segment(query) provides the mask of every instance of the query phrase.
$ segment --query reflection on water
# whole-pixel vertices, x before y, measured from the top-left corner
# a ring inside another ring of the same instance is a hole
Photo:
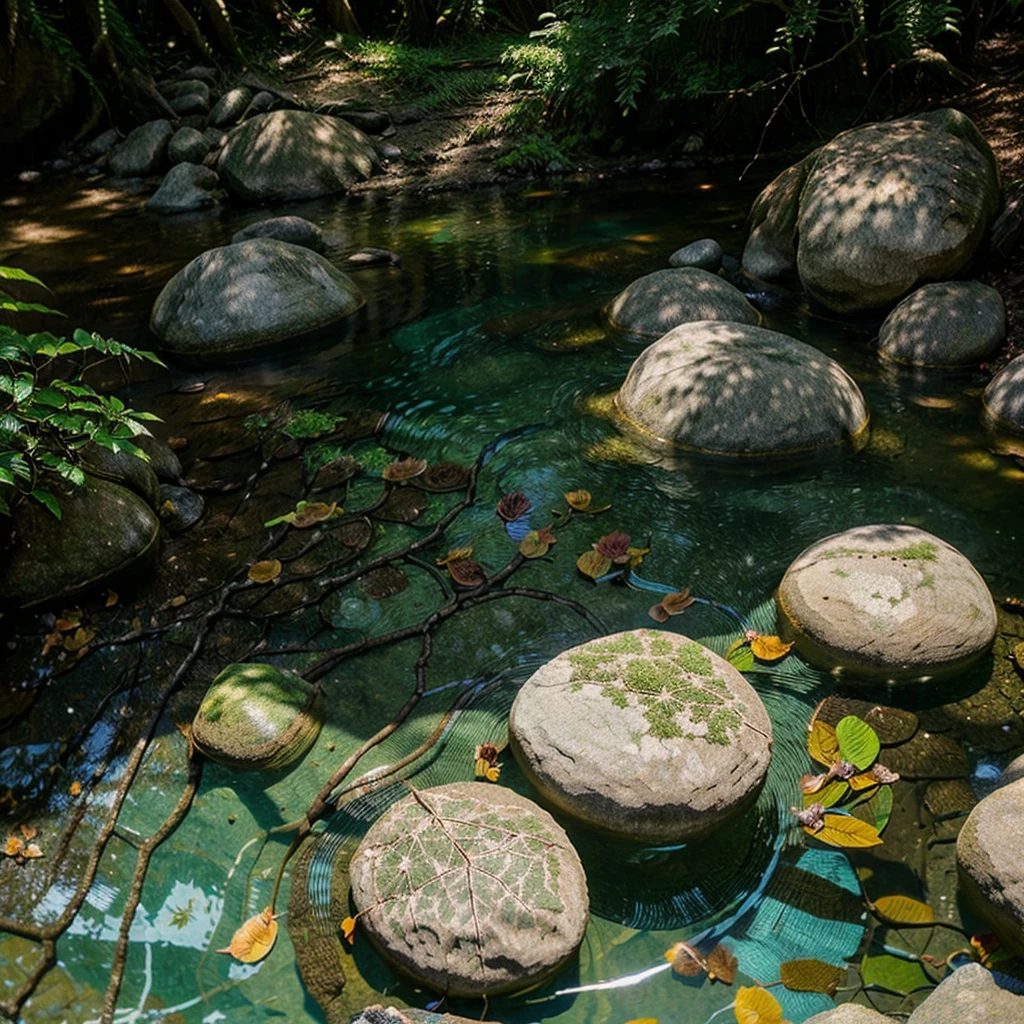
[[[771,302],[765,326],[796,335],[838,360],[860,385],[872,410],[872,436],[864,452],[765,476],[695,465],[672,470],[630,452],[600,401],[619,385],[642,343],[606,328],[601,308],[632,279],[661,267],[675,247],[709,234],[738,254],[744,214],[757,185],[701,191],[697,177],[640,187],[326,200],[286,208],[317,222],[334,241],[333,260],[368,244],[393,249],[402,263],[354,274],[368,301],[357,320],[315,348],[238,366],[159,374],[130,386],[131,403],[164,416],[163,433],[183,438],[185,474],[206,485],[209,511],[195,534],[166,541],[161,574],[131,598],[147,618],[180,593],[194,595],[249,558],[264,521],[292,508],[303,483],[301,458],[270,458],[242,420],[291,408],[373,409],[386,416],[379,442],[422,458],[468,462],[503,435],[481,479],[479,505],[458,517],[447,546],[468,545],[491,572],[514,550],[492,508],[501,493],[523,489],[533,502],[532,527],[544,527],[568,490],[584,487],[613,510],[561,532],[554,556],[523,568],[522,584],[574,598],[613,631],[647,626],[651,594],[583,581],[574,558],[604,533],[621,528],[649,548],[644,577],[733,606],[760,631],[772,632],[771,594],[786,566],[804,547],[830,533],[875,521],[908,521],[949,540],[973,560],[998,595],[1019,591],[1024,559],[1019,539],[1022,472],[1012,459],[992,454],[977,418],[983,375],[926,376],[880,364],[870,346],[874,325],[820,320],[795,303]],[[129,936],[131,947],[117,1021],[323,1020],[297,977],[294,959],[326,939],[337,970],[317,997],[325,1003],[343,968],[348,984],[328,1015],[332,1021],[385,994],[422,1007],[431,997],[392,977],[365,942],[341,943],[336,924],[348,913],[343,864],[372,818],[405,788],[398,785],[355,800],[336,815],[294,871],[312,912],[299,936],[285,916],[275,953],[256,970],[215,955],[241,921],[266,906],[286,839],[264,834],[301,811],[340,759],[386,721],[408,694],[416,650],[400,645],[360,657],[324,679],[329,717],[315,746],[294,772],[254,778],[209,763],[191,814],[157,853]],[[733,999],[725,986],[670,977],[661,954],[680,938],[730,942],[747,977],[771,982],[782,960],[798,957],[855,958],[864,930],[858,881],[845,854],[805,850],[787,815],[806,763],[802,729],[828,683],[787,659],[788,668],[751,674],[775,724],[775,746],[770,777],[755,811],[699,845],[647,851],[612,844],[569,826],[588,871],[594,914],[578,963],[540,990],[491,1006],[491,1016],[507,1022],[622,1023],[637,1016],[699,1024]],[[189,259],[274,209],[160,219],[138,213],[138,200],[66,185],[1,207],[0,258],[46,279],[71,322],[145,346],[148,310],[164,282]],[[561,608],[497,602],[471,611],[438,634],[424,701],[407,724],[360,765],[360,772],[382,772],[428,737],[457,693],[473,694],[414,778],[419,786],[472,777],[474,744],[504,741],[504,718],[518,685],[543,661],[593,635],[585,621]],[[0,760],[0,791],[36,803],[45,841],[57,843],[56,821],[76,807],[67,789],[110,756],[115,770],[85,809],[86,835],[96,831],[125,758],[123,723],[145,716],[148,682],[182,655],[184,640],[171,629],[133,664],[112,648],[41,689],[34,711],[10,730]],[[28,1004],[24,1020],[36,1024],[58,1005],[100,1007],[138,843],[164,820],[183,784],[183,739],[174,728],[220,666],[216,650],[197,670],[185,698],[164,718],[78,919],[58,945],[64,991]],[[269,629],[269,645],[337,646],[419,621],[443,603],[429,552],[406,568],[407,589],[380,599],[351,583],[306,616],[280,616]],[[724,650],[737,635],[734,622],[711,606],[696,605],[666,625]],[[77,876],[25,886],[36,919],[56,917],[75,892]],[[780,993],[793,1024],[831,1005],[824,995]],[[423,527],[379,523],[374,550],[396,550]],[[22,940],[1,939],[0,956],[19,979],[30,957]],[[969,750],[979,787],[1004,758],[979,744]],[[35,651],[18,650],[17,671],[48,684]],[[376,480],[353,487],[352,508],[374,500]],[[215,640],[229,653],[247,627],[237,622]],[[500,783],[530,792],[507,756]],[[436,495],[424,518],[433,522],[447,505]],[[259,598],[263,611],[284,599],[279,589]],[[907,871],[902,887],[927,885]]]

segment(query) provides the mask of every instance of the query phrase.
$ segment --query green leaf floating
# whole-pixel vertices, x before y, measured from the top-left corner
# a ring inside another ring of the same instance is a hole
[[[799,959],[782,963],[780,967],[780,978],[784,986],[792,991],[825,993],[832,995],[845,977],[847,970],[843,967],[838,967],[817,959]]]
[[[872,765],[880,753],[880,740],[872,727],[856,716],[850,715],[840,720],[836,726],[836,736],[838,740],[840,756],[862,772]]]

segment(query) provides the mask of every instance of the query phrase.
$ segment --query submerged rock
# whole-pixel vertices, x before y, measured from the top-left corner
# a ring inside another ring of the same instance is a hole
[[[556,972],[578,949],[589,917],[586,879],[580,860],[564,831],[546,811],[509,789],[484,783],[454,783],[412,793],[388,809],[370,829],[351,860],[352,899],[359,914],[360,927],[387,962],[421,984],[451,996],[491,995],[527,987]]]
[[[941,539],[914,527],[894,523],[858,527],[826,538],[808,547],[788,568],[776,594],[780,631],[796,640],[798,650],[807,660],[824,668],[870,679],[911,680],[956,674],[988,652],[996,632],[996,608],[984,580],[965,556]]]
[[[296,216],[282,216],[262,220],[249,225],[232,235],[232,243],[238,243],[253,238],[272,238],[322,253],[326,248],[323,233],[317,225],[304,218]]]
[[[165,164],[168,145],[174,133],[170,120],[155,120],[135,128],[124,141],[114,146],[109,155],[109,167],[112,174],[119,177],[131,177],[149,175],[162,169]]]
[[[173,533],[181,533],[188,529],[201,519],[205,511],[205,500],[197,493],[186,487],[165,483],[160,486],[161,502],[157,510],[162,523]]]
[[[1024,354],[1012,360],[995,375],[986,388],[983,397],[984,416],[990,425],[1017,435],[1024,435]]]
[[[357,129],[341,119],[294,110],[281,110],[251,118],[230,136],[221,155],[218,168],[232,194],[245,201],[262,202],[316,197],[345,191],[353,184],[369,177],[378,170],[379,162],[372,142]]]
[[[689,840],[709,833],[753,800],[764,782],[770,759],[772,726],[759,696],[736,668],[708,649],[680,634],[643,629],[603,637],[564,652],[533,674],[520,689],[509,716],[510,745],[527,779],[555,806],[598,829],[641,842],[664,843]]]
[[[882,325],[879,335],[879,354],[895,362],[916,366],[957,367],[977,363],[1000,347],[1006,338],[1006,314],[1002,297],[996,289],[979,282],[952,281],[924,285],[898,304]]]
[[[397,265],[401,263],[401,258],[395,253],[386,249],[375,247],[366,247],[348,256],[347,261],[354,269],[371,266],[384,265]]]
[[[209,250],[192,261],[167,283],[154,304],[149,327],[171,355],[195,358],[214,358],[250,352],[313,331],[352,314],[364,301],[353,282],[324,258],[308,249],[272,239],[260,238]]]
[[[620,414],[650,437],[691,451],[719,455],[768,456],[787,455],[861,439],[868,422],[867,406],[857,385],[835,361],[809,345],[773,331],[744,324],[707,321],[679,326],[645,349],[634,362],[615,400]]]
[[[669,258],[670,265],[675,268],[686,267],[694,267],[714,273],[721,267],[723,255],[722,248],[716,240],[709,238],[705,238],[691,243],[675,251]]]
[[[978,963],[970,963],[952,971],[943,980],[911,1014],[906,1024],[997,1024],[1024,1024],[1024,997],[1001,985],[994,974]]]
[[[616,297],[609,306],[609,318],[614,325],[636,334],[658,337],[682,324],[698,321],[721,320],[753,325],[759,323],[759,316],[739,289],[716,275],[695,267],[686,267],[656,271],[633,282]]]
[[[238,663],[229,666],[216,677],[208,690],[192,722],[192,740],[201,751],[216,762],[238,769],[278,769],[288,766],[303,756],[319,734],[322,723],[322,692],[297,675],[270,665]]]
[[[58,497],[63,515],[60,520],[35,502],[22,502],[14,512],[14,542],[6,560],[0,559],[0,595],[23,608],[45,603],[61,603],[97,588],[136,580],[156,554],[159,541],[159,522],[151,508],[131,491],[111,481],[87,475],[84,486],[58,488]]]
[[[209,168],[193,163],[184,162],[173,166],[164,178],[156,192],[145,204],[147,210],[158,214],[169,215],[208,209],[216,205],[216,199],[208,190],[216,187],[219,180],[217,174]]]

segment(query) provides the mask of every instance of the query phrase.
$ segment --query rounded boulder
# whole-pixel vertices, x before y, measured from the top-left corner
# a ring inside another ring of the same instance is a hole
[[[996,289],[979,282],[952,281],[928,284],[918,289],[897,305],[880,328],[878,347],[880,355],[891,361],[914,366],[937,367],[959,367],[977,363],[1000,347],[1006,336],[1006,313],[1002,297]]]
[[[153,307],[149,327],[169,354],[194,359],[216,358],[248,353],[322,328],[351,314],[363,304],[363,297],[352,281],[320,255],[308,249],[270,238],[258,238],[209,250],[194,259],[165,285]]]
[[[759,323],[759,315],[740,290],[719,276],[697,267],[679,267],[654,272],[636,280],[612,300],[608,310],[609,318],[613,325],[635,334],[658,338],[679,325],[696,321],[719,320],[753,325]]]
[[[990,381],[983,394],[983,406],[985,418],[990,425],[1017,435],[1024,435],[1024,355],[1015,358],[1000,370]]]
[[[529,800],[503,787],[463,782],[416,791],[394,804],[369,830],[350,861],[352,895],[362,930],[391,965],[424,986],[451,996],[477,997],[528,987],[554,973],[579,949],[588,920],[588,892],[582,864],[564,831],[548,813]]]
[[[669,259],[670,265],[675,268],[694,267],[714,273],[721,267],[723,252],[721,246],[715,239],[705,238],[693,242],[673,252]]]
[[[541,794],[555,806],[600,831],[647,843],[669,843],[692,840],[710,832],[754,800],[764,781],[770,760],[773,727],[759,697],[737,669],[705,647],[677,633],[641,629],[607,636],[565,651],[532,675],[518,693],[509,716],[510,742],[520,768]]]
[[[872,680],[902,681],[948,676],[959,672],[988,652],[996,632],[996,608],[984,580],[966,557],[948,543],[916,527],[899,524],[861,526],[826,538],[810,546],[788,567],[776,595],[780,632],[796,641],[798,650],[808,661],[828,669]]]
[[[326,247],[323,233],[317,225],[304,218],[289,215],[261,220],[249,225],[232,235],[232,242],[236,243],[255,238],[272,238],[323,253]]]
[[[630,424],[654,440],[699,453],[732,456],[764,457],[791,455],[862,439],[868,423],[868,409],[858,386],[835,361],[809,345],[773,331],[744,324],[706,321],[680,326],[646,348],[634,362],[616,398],[617,409]]]

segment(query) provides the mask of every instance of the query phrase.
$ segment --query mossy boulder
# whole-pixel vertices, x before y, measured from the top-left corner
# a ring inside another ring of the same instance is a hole
[[[297,675],[270,665],[238,663],[229,666],[214,679],[196,713],[192,726],[192,739],[196,746],[211,759],[234,768],[271,770],[286,767],[303,756],[318,736],[322,723],[322,695],[320,690]]]
[[[369,177],[379,169],[379,159],[371,139],[342,119],[295,110],[280,110],[251,117],[242,127],[231,133],[220,156],[218,171],[231,194],[240,199],[257,203],[318,197],[345,191],[353,184]]]
[[[116,453],[98,444],[88,444],[81,452],[82,467],[94,476],[115,482],[133,491],[155,510],[161,503],[159,481],[149,460],[123,450]]]
[[[838,363],[809,345],[773,331],[745,324],[706,321],[680,326],[646,348],[634,362],[615,400],[619,413],[647,438],[694,452],[730,456],[768,457],[801,453],[849,442],[860,443],[868,424],[868,409],[859,388]]]
[[[392,966],[421,984],[447,995],[474,997],[525,988],[556,972],[579,948],[588,920],[588,892],[582,864],[564,831],[548,813],[529,800],[504,787],[465,782],[416,791],[392,806],[370,829],[352,858],[350,869],[353,902],[359,915],[360,929]]]
[[[780,629],[807,660],[826,669],[869,680],[909,681],[954,675],[982,657],[991,647],[996,631],[996,608],[984,580],[966,557],[951,545],[924,530],[901,524],[881,524],[858,527],[826,538],[808,547],[787,569],[776,596]]]
[[[351,314],[363,304],[363,297],[350,278],[312,250],[270,238],[258,238],[205,251],[172,277],[156,299],[149,324],[167,354],[193,360],[214,359],[245,354],[318,330]]]
[[[888,360],[914,366],[937,367],[956,367],[976,364],[999,348],[1006,338],[1006,313],[1002,297],[996,289],[976,281],[953,281],[927,284],[915,291],[895,307],[879,330],[878,353]]]
[[[0,596],[21,607],[63,603],[95,589],[136,581],[154,559],[159,543],[159,522],[151,507],[133,492],[112,481],[88,475],[82,487],[67,486],[55,488],[62,512],[61,520],[35,502],[22,502],[14,512],[12,545],[5,558],[0,558]]]
[[[994,376],[984,391],[983,400],[984,416],[989,425],[1016,435],[1024,436],[1024,354],[1012,360]]]
[[[608,636],[565,651],[532,675],[521,688],[510,713],[510,743],[519,766],[547,801],[598,830],[645,843],[680,842],[705,835],[751,803],[764,782],[770,757],[773,728],[760,698],[736,668],[697,642],[672,632],[643,629]]]
[[[651,337],[659,337],[681,324],[697,321],[720,320],[757,325],[760,316],[738,288],[717,275],[696,267],[679,267],[654,272],[634,281],[611,302],[608,311],[610,323],[631,333]]]

